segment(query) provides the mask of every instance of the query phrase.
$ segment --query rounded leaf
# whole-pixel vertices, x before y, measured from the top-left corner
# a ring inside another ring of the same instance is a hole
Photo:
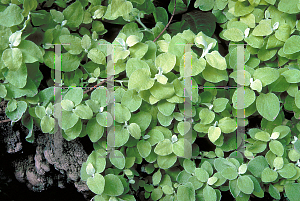
[[[278,98],[274,93],[262,94],[264,93],[260,94],[256,101],[256,107],[259,114],[269,121],[274,121],[278,115],[280,110],[280,103]]]
[[[41,123],[40,123],[42,131],[44,132],[42,133],[48,133],[52,131],[53,128],[54,130],[55,122],[54,118],[51,117],[47,115],[46,115],[41,119]]]
[[[172,149],[172,144],[170,140],[169,139],[165,139],[165,140],[159,142],[156,146],[154,150],[154,151],[157,155],[164,156],[171,154],[173,150]]]
[[[277,172],[273,170],[268,167],[264,169],[262,173],[261,178],[262,182],[272,182],[276,180],[278,176],[278,173]]]
[[[125,158],[123,154],[118,150],[112,150],[114,151],[110,153],[109,157],[110,161],[115,167],[119,169],[123,169],[125,166]]]
[[[157,56],[155,60],[155,63],[156,67],[161,67],[164,74],[165,72],[165,74],[171,71],[174,67],[176,63],[176,56],[174,54],[167,52],[168,53],[163,53]]]
[[[121,195],[124,191],[124,187],[121,181],[118,176],[111,174],[109,174],[104,177],[105,181],[105,185],[103,193],[104,193],[109,196],[117,196]]]
[[[104,127],[110,127],[113,123],[113,118],[111,114],[105,111],[101,113],[99,113],[96,115],[96,119],[99,125],[103,126]]]
[[[284,148],[280,141],[276,140],[271,140],[273,141],[269,142],[269,147],[272,152],[278,156],[282,156],[284,152]]]
[[[140,140],[137,144],[137,148],[138,150],[140,155],[144,158],[146,158],[151,152],[151,145],[148,141],[142,140]]]
[[[141,135],[141,130],[139,125],[135,123],[132,123],[127,127],[130,134],[130,135],[136,139],[140,139]]]
[[[210,141],[214,143],[220,136],[221,134],[221,129],[218,127],[210,126],[208,132],[208,137]]]
[[[243,193],[247,194],[251,194],[253,192],[254,188],[254,184],[250,177],[248,176],[239,176],[237,183],[238,187]]]
[[[87,180],[87,184],[90,190],[96,194],[101,195],[103,193],[105,185],[106,185],[105,181],[106,181],[102,175],[98,173],[95,173],[93,177],[89,177]]]
[[[81,104],[75,107],[77,108],[74,109],[74,113],[82,119],[90,119],[93,117],[93,113],[92,109],[89,106]]]
[[[125,121],[127,121],[131,118],[131,114],[129,110],[126,106],[121,105],[120,103],[116,103],[115,106],[115,121],[119,123],[125,123]]]

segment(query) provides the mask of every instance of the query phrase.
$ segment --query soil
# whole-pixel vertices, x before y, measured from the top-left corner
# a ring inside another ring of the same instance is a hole
[[[89,200],[95,195],[88,188],[85,182],[80,180],[80,171],[82,163],[86,161],[88,154],[78,138],[69,142],[62,138],[54,138],[53,135],[43,133],[39,128],[34,125],[34,131],[35,139],[34,143],[30,143],[24,140],[29,130],[21,124],[20,120],[11,127],[11,122],[5,122],[0,124],[0,188],[0,201],[19,201],[29,198],[33,200],[53,201],[68,200],[82,201]],[[0,120],[5,120],[5,108],[7,101],[0,102]],[[92,148],[92,143],[88,145]]]

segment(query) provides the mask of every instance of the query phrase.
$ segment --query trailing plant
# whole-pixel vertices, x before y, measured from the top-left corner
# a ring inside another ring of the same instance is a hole
[[[252,197],[264,198],[266,191],[275,199],[286,197],[292,201],[298,201],[300,169],[300,145],[299,139],[300,94],[298,87],[300,80],[299,56],[300,48],[299,26],[297,16],[300,12],[300,4],[294,0],[196,0],[193,6],[199,10],[186,13],[191,1],[172,0],[167,9],[155,6],[151,0],[78,0],[74,1],[56,0],[1,0],[0,7],[0,71],[0,97],[8,102],[5,113],[13,124],[20,120],[29,130],[26,141],[34,142],[33,123],[40,127],[44,133],[55,134],[55,118],[60,119],[59,124],[64,138],[69,141],[88,136],[95,148],[81,168],[81,178],[96,195],[92,200],[137,200],[136,193],[142,190],[144,199],[161,200],[221,200],[222,191],[229,191],[236,200],[248,200]],[[54,88],[55,56],[53,44],[63,44],[61,73],[63,86],[61,106],[62,117],[54,113]],[[243,142],[237,136],[237,112],[244,108],[244,121],[247,126],[249,116],[262,116],[261,128],[252,128],[245,132],[245,152],[235,151]],[[185,58],[188,54],[192,56],[191,80],[192,123],[185,121]],[[100,38],[107,32],[104,23],[124,25],[112,43]],[[110,43],[114,45],[114,72],[107,73],[107,47]],[[237,45],[246,43],[244,63],[244,70],[238,70]],[[46,89],[38,90],[43,78],[40,68],[51,68],[51,78]],[[203,151],[194,141],[206,138],[217,147],[213,151]],[[222,56],[219,51],[220,39],[228,41],[228,54]],[[143,18],[151,14],[154,18],[156,25],[149,29],[143,22]],[[231,90],[217,90],[217,86],[237,86],[237,83],[245,87]],[[114,75],[114,94],[104,85],[110,79]],[[244,90],[244,105],[238,105],[239,90]],[[170,23],[175,14],[183,14],[182,21]],[[284,110],[295,114],[291,120],[285,119]],[[222,29],[220,36],[215,36],[216,21]],[[186,128],[192,129],[192,139],[186,139]],[[242,73],[246,82],[240,84],[237,76]],[[109,102],[114,102],[114,111],[107,111]],[[194,45],[189,52],[185,52],[185,44]],[[46,9],[55,5],[56,9]],[[113,124],[115,129],[109,130]],[[168,13],[172,14],[170,21]]]

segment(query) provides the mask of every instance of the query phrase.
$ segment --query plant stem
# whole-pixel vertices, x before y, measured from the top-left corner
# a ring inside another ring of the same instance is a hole
[[[152,34],[155,34],[147,28],[141,21],[139,17],[137,18],[138,17],[135,18],[138,23],[144,28],[144,31],[146,31]]]
[[[112,75],[108,78],[107,78],[98,84],[94,86],[94,87],[87,90],[83,92],[83,94],[87,93],[91,91],[95,88],[99,86],[100,86],[109,79],[113,77],[115,75]]]
[[[169,25],[171,21],[172,20],[175,13],[176,5],[176,0],[175,0],[174,9],[171,17],[168,23],[161,33],[153,40],[153,42],[157,42],[155,41],[159,38]]]

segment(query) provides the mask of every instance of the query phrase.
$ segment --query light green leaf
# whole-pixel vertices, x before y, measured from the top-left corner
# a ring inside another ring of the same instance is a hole
[[[244,34],[240,29],[236,28],[229,28],[231,29],[226,29],[224,33],[223,34],[224,37],[228,40],[236,42],[241,41],[244,39]]]
[[[89,106],[82,104],[78,105],[77,105],[74,111],[74,113],[82,119],[91,119],[93,116],[93,112]]]
[[[173,84],[168,83],[164,85],[158,82],[155,82],[153,86],[152,88],[151,86],[150,92],[153,96],[159,100],[170,98],[174,95],[175,91],[174,86]]]
[[[103,193],[104,189],[105,185],[106,187],[106,182],[104,181],[106,181],[102,175],[98,173],[96,173],[93,177],[89,177],[87,180],[87,184],[90,190],[94,193],[100,195]]]
[[[19,46],[18,47],[22,52],[23,58],[23,62],[26,63],[33,63],[37,61],[40,61],[38,62],[43,63],[43,53],[39,47],[33,42],[28,40],[22,40]]]
[[[254,184],[252,180],[251,180],[249,176],[239,176],[238,181],[237,180],[238,187],[243,193],[247,194],[251,194],[253,192],[254,188]]]
[[[177,155],[178,156],[186,158],[190,158],[192,155],[192,147],[191,143],[187,140],[183,138],[180,138],[178,141],[173,144],[173,153]]]
[[[275,32],[275,37],[279,40],[283,41],[284,42],[288,40],[286,39],[289,39],[291,32],[291,26],[285,23],[281,23],[278,28]]]
[[[214,165],[215,169],[219,172],[222,172],[225,168],[229,167],[233,167],[236,168],[236,166],[234,164],[227,160],[223,158],[216,158],[214,161]]]
[[[206,61],[213,67],[219,70],[225,70],[227,67],[226,61],[224,57],[222,57],[218,51],[212,51],[212,52],[205,55]]]
[[[176,105],[174,103],[170,103],[165,100],[161,100],[157,105],[158,110],[163,114],[166,116],[169,116],[174,113],[173,112],[174,110]]]
[[[117,176],[113,174],[108,174],[104,176],[105,181],[105,185],[103,193],[104,193],[109,196],[117,196],[121,195],[124,191],[124,187],[121,181],[118,176]]]
[[[271,196],[276,199],[280,200],[281,196],[280,193],[276,187],[275,187],[271,184],[270,183],[268,191]]]
[[[42,131],[44,132],[42,133],[49,133],[53,128],[54,130],[55,122],[54,118],[51,117],[47,115],[46,115],[41,119],[41,123],[40,123]]]
[[[174,54],[167,52],[168,53],[163,53],[157,56],[155,60],[155,63],[156,67],[161,67],[164,74],[165,74],[171,71],[174,67],[176,63],[176,56]]]
[[[208,64],[202,72],[202,74],[205,80],[206,80],[213,83],[217,83],[223,81],[223,80],[228,81],[228,75],[226,70],[219,70],[215,68],[212,67]]]
[[[229,101],[228,99],[224,98],[216,98],[213,102],[213,108],[214,112],[220,113],[221,112],[225,110],[226,106]]]
[[[11,27],[17,25],[18,25],[23,21],[24,17],[23,17],[21,8],[18,5],[14,4],[9,4],[11,5],[7,6],[3,12],[0,12],[0,25],[7,27]]]
[[[189,159],[184,159],[183,164],[183,168],[184,166],[185,171],[191,174],[194,173],[196,166],[195,162]]]
[[[300,71],[296,69],[291,69],[286,71],[280,74],[283,75],[288,83],[299,83],[300,81]]]
[[[255,90],[259,92],[261,92],[262,88],[262,82],[258,79],[255,80],[255,81],[250,84],[250,88],[253,90]]]
[[[172,149],[172,144],[170,140],[169,139],[165,139],[165,140],[159,142],[156,146],[154,150],[154,151],[157,155],[164,156],[171,154],[173,150]]]
[[[61,116],[57,114],[54,113],[55,118],[58,118],[58,122],[60,127],[65,130],[73,127],[77,122],[79,117],[74,113],[69,111],[62,111],[62,115]]]
[[[292,54],[296,53],[300,51],[300,36],[298,35],[292,35],[291,37],[286,40],[284,45],[283,48],[283,52],[286,54]]]
[[[151,145],[148,141],[142,140],[140,140],[137,144],[137,148],[138,150],[140,155],[144,158],[146,158],[151,152]]]
[[[273,140],[269,143],[269,147],[272,152],[278,156],[282,156],[284,152],[284,148],[280,141],[276,140]]]
[[[135,90],[127,90],[124,94],[121,101],[121,104],[127,107],[130,111],[131,112],[135,112],[140,107],[142,103],[142,99]]]
[[[79,27],[79,26],[82,22],[83,21],[83,17],[84,13],[82,5],[80,1],[75,1],[77,2],[73,3],[67,7],[67,8],[63,10],[63,14],[65,18],[66,21],[67,19],[67,25],[72,28],[74,28]]]
[[[64,19],[64,16],[62,12],[61,14],[61,12],[54,9],[51,9],[50,12],[51,15],[53,20],[54,21],[61,24]]]
[[[71,100],[65,99],[67,100],[62,100],[61,103],[62,108],[67,111],[72,111],[73,107],[74,109],[74,104]]]
[[[220,118],[218,125],[223,133],[229,133],[233,132],[237,129],[237,125],[235,120],[230,118],[231,117],[225,117],[221,119]]]
[[[207,171],[202,168],[196,168],[195,171],[195,175],[199,181],[203,182],[207,182],[207,181],[209,177],[209,173],[208,175]]]
[[[128,38],[127,36],[126,43],[129,47],[135,46],[134,45],[141,41],[139,37],[135,35],[130,35]]]
[[[213,188],[208,185],[203,189],[203,194],[205,201],[217,201],[217,196],[216,192]]]
[[[174,154],[169,154],[171,155],[163,156],[158,155],[157,158],[157,162],[158,166],[162,169],[168,169],[174,165],[177,160],[177,156]]]
[[[260,94],[256,101],[256,107],[259,114],[269,121],[274,121],[278,115],[280,110],[280,105],[278,97],[273,93],[270,93],[266,94]]]
[[[24,113],[27,109],[27,103],[24,101],[18,101],[17,103],[17,107],[14,111],[10,112],[7,107],[5,110],[6,116],[10,119],[15,122],[20,120]]]
[[[293,177],[297,174],[297,170],[295,168],[295,164],[291,163],[287,163],[289,164],[284,164],[283,168],[277,171],[281,177],[288,179],[292,178]]]
[[[109,92],[107,88],[104,88],[100,87],[102,88],[98,88],[94,90],[91,94],[91,100],[96,101],[98,101],[100,105],[100,107],[106,107],[110,101],[110,96]]]
[[[110,153],[109,157],[110,161],[115,167],[119,169],[123,169],[125,166],[125,158],[123,154],[118,150],[112,150],[114,151]]]
[[[71,88],[64,97],[63,100],[69,100],[73,102],[75,106],[79,105],[81,102],[83,98],[83,92],[82,88]]]
[[[9,38],[9,42],[11,43],[12,47],[16,47],[17,46],[20,44],[21,40],[22,31],[17,31],[13,33]]]
[[[141,130],[139,125],[135,123],[131,123],[128,127],[128,128],[130,135],[136,139],[140,139],[141,135]]]
[[[4,85],[2,83],[0,86],[0,97],[3,98],[7,95],[7,91]]]
[[[266,36],[270,35],[273,31],[271,23],[271,19],[264,19],[266,20],[262,20],[259,22],[259,26],[258,24],[254,29],[252,33],[255,36]]]
[[[138,69],[132,73],[129,79],[128,87],[129,91],[131,89],[135,89],[139,91],[142,90],[147,90],[151,88],[154,84],[154,79],[150,77],[150,71],[146,69]]]
[[[233,108],[236,109],[243,109],[249,107],[255,100],[255,95],[254,91],[248,88],[245,88],[245,91],[243,87],[240,87],[234,91],[232,98]],[[238,95],[244,95],[244,102],[240,101],[238,102]],[[239,105],[237,104],[239,103]]]
[[[66,129],[65,128],[64,133],[67,137],[68,138],[64,137],[69,141],[72,140],[78,137],[80,134],[82,130],[82,123],[80,119],[78,119],[78,120],[74,126],[68,129]]]
[[[115,18],[120,17],[118,16],[123,16],[130,13],[132,11],[133,7],[132,3],[130,1],[122,0],[112,0],[111,5],[111,15]]]
[[[153,174],[152,179],[153,185],[156,186],[160,183],[162,176],[161,171],[160,173],[160,169],[158,169],[158,171]]]
[[[268,167],[266,167],[263,171],[261,176],[262,182],[272,182],[276,180],[278,176],[278,173],[277,172],[273,170]]]
[[[90,175],[96,174],[95,173],[95,169],[91,163],[88,163],[87,167],[86,165],[86,173]]]
[[[262,67],[264,68],[260,68],[256,69],[253,75],[254,79],[258,79],[262,82],[262,86],[265,87],[265,86],[270,84],[274,82],[279,78],[279,74],[278,70],[275,69],[270,67]]]
[[[255,135],[255,138],[261,141],[267,142],[270,141],[270,134],[268,132],[262,131],[261,132],[257,132]]]
[[[235,167],[228,167],[224,169],[223,169],[221,173],[223,177],[229,180],[233,180],[237,178],[238,174],[238,173]]]
[[[87,55],[89,59],[90,59],[95,63],[100,64],[104,64],[106,63],[105,56],[103,53],[104,52],[102,52],[96,48],[92,48],[88,53],[88,55]]]
[[[5,50],[4,50],[2,54],[2,58],[3,62],[8,69],[14,71],[18,70],[21,67],[22,63],[22,53],[20,49],[18,48],[9,48]]]
[[[180,121],[177,126],[177,130],[179,131],[180,135],[184,136],[190,129],[191,128],[191,124],[189,122],[185,121]]]
[[[125,121],[127,121],[131,118],[131,114],[129,110],[126,106],[121,105],[120,103],[116,103],[115,106],[115,121],[119,123],[125,123]]]
[[[43,106],[36,106],[35,109],[35,113],[38,118],[42,119],[46,114],[45,107]]]
[[[297,0],[281,0],[280,2],[279,0],[278,9],[279,11],[290,14],[295,14],[300,12],[299,8],[296,6],[294,6],[300,2]]]
[[[107,136],[107,144],[112,147],[118,147],[122,146],[128,142],[129,136],[129,132],[128,130],[123,128],[124,127],[120,125],[116,125],[115,128],[110,130]]]
[[[150,68],[148,64],[143,60],[136,58],[132,58],[128,59],[128,60],[126,64],[126,74],[129,79],[132,74],[132,73],[138,69],[145,69],[149,71],[150,71]]]
[[[208,136],[209,140],[213,143],[220,137],[221,133],[221,129],[218,127],[210,126],[208,132]]]
[[[97,119],[93,118],[89,120],[86,127],[86,133],[87,133],[89,137],[92,142],[96,142],[103,136],[104,128],[100,125],[99,124],[96,120]]]
[[[276,169],[281,169],[282,168],[284,164],[283,157],[279,156],[280,157],[276,157],[274,160],[273,165]]]
[[[284,185],[284,189],[287,196],[290,201],[295,201],[299,200],[300,188],[300,184],[298,183],[288,183]]]
[[[98,124],[104,127],[110,127],[113,123],[113,118],[111,114],[106,111],[101,112],[103,113],[99,113],[96,115],[96,119],[98,123]]]
[[[164,136],[162,132],[159,130],[157,129],[153,129],[151,130],[146,134],[150,136],[150,138],[146,140],[149,142],[150,142],[151,146],[153,146],[161,141],[165,140],[164,139]]]
[[[199,113],[199,117],[201,120],[201,124],[210,124],[215,118],[215,113],[206,108],[202,109]]]
[[[88,156],[87,163],[92,163],[92,164],[95,169],[96,173],[101,173],[105,170],[106,162],[105,152],[107,152],[103,149],[99,149],[96,151],[92,151],[92,153]]]
[[[192,201],[196,200],[195,197],[195,191],[193,186],[191,182],[187,182],[189,183],[185,183],[184,185],[180,185],[177,190],[177,200],[180,201]]]
[[[86,50],[88,50],[91,46],[91,39],[86,33],[82,38],[81,43],[81,47]]]
[[[21,67],[15,71],[9,70],[7,74],[5,76],[6,80],[10,83],[18,88],[22,88],[26,86],[27,80],[27,68],[25,64],[23,62],[21,66]]]

